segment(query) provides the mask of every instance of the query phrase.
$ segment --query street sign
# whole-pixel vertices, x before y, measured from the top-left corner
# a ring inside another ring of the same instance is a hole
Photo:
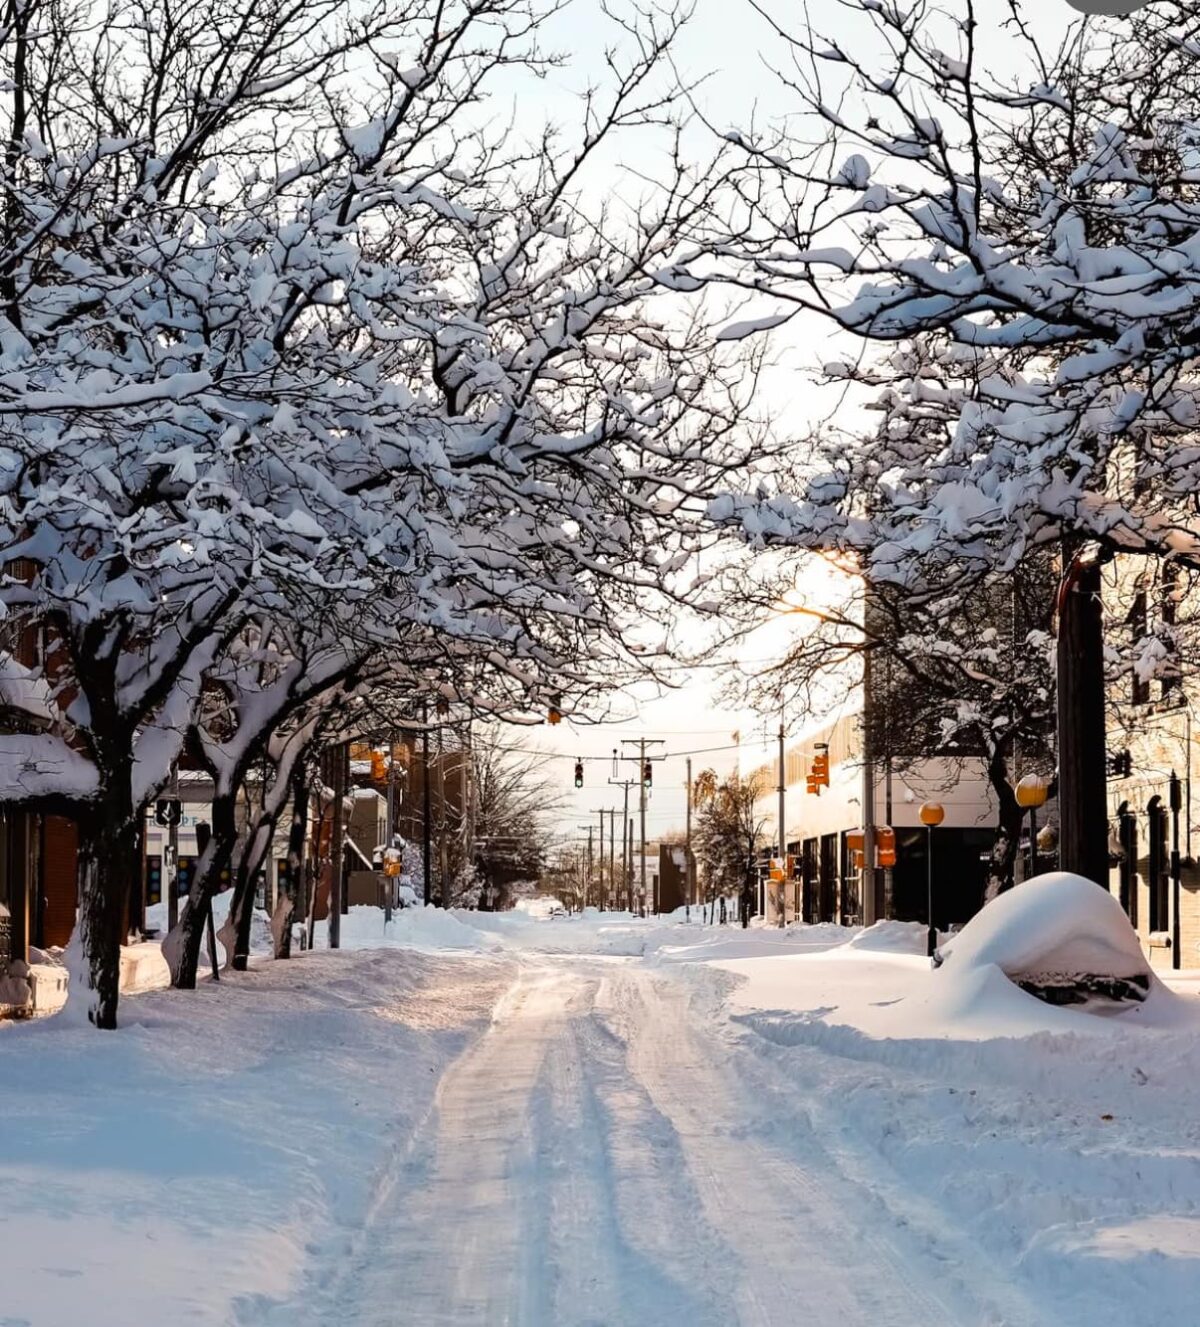
[[[160,826],[167,827],[180,824],[182,813],[182,805],[180,799],[170,798],[156,800],[155,822]]]

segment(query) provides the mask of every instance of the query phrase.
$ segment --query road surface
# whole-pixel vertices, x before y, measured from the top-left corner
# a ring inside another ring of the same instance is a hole
[[[772,1078],[769,1058],[751,1053],[717,1011],[712,991],[680,970],[627,961],[540,958],[522,962],[487,1029],[444,1074],[431,1112],[381,1169],[361,1225],[340,1238],[317,1241],[303,1294],[252,1322],[354,1327],[621,1327],[827,1324],[842,1327],[1041,1327],[1036,1309],[987,1270],[987,1256],[878,1172],[880,1161],[851,1154],[822,1123],[837,1102],[798,1099],[795,1084]]]

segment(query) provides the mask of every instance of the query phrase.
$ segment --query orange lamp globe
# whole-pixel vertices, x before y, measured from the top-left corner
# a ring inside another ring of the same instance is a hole
[[[1014,791],[1017,803],[1024,810],[1035,810],[1041,807],[1046,803],[1048,795],[1048,782],[1044,777],[1034,774],[1024,776],[1018,783]]]
[[[922,824],[932,827],[941,824],[945,817],[945,810],[942,804],[935,802],[927,802],[921,806],[919,814]]]

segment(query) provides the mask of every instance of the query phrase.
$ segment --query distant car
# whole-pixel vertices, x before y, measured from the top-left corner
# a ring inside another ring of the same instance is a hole
[[[549,908],[548,914],[549,918],[567,917],[567,911],[563,905],[556,903]]]

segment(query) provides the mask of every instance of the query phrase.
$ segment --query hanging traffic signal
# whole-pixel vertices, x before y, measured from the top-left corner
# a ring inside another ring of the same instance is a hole
[[[648,788],[652,787],[653,774],[652,771],[652,763],[648,760],[644,763],[643,776],[643,783],[644,787]]]
[[[384,782],[387,777],[387,764],[383,753],[376,750],[371,751],[372,780],[376,782]]]
[[[584,769],[582,760],[577,759],[575,763],[574,772],[574,784],[577,789],[582,788],[584,784]]]
[[[548,711],[548,721],[550,725],[555,726],[561,723],[562,718],[561,707],[561,696],[557,693],[551,696]]]
[[[146,905],[152,905],[160,903],[162,899],[162,860],[160,855],[146,855]]]
[[[885,868],[891,868],[897,864],[895,831],[890,827],[883,826],[876,829],[876,841],[878,865]]]

